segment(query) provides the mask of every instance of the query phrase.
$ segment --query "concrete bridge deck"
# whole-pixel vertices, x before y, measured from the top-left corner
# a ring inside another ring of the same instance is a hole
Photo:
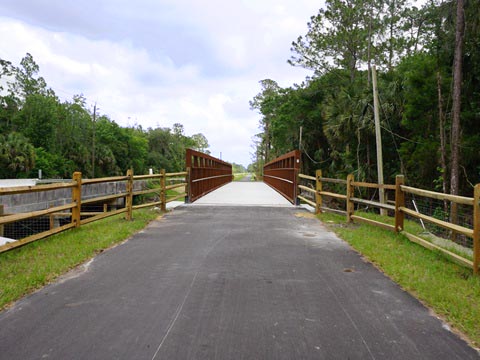
[[[0,359],[289,359],[480,359],[479,354],[453,333],[418,301],[396,285],[303,209],[274,203],[269,206],[248,206],[245,195],[242,206],[215,206],[203,204],[180,206],[123,244],[102,253],[93,260],[55,283],[16,303],[11,309],[0,313]],[[203,200],[213,202],[220,191]],[[256,193],[256,187],[250,187],[251,195]],[[231,187],[238,193],[238,184]],[[260,201],[262,195],[251,197]]]
[[[254,206],[270,206],[274,207],[278,206],[293,207],[293,205],[285,198],[263,182],[240,181],[229,183],[197,200],[192,204],[197,205],[209,205]]]

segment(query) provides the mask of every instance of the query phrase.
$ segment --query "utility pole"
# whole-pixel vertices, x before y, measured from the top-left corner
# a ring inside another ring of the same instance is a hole
[[[301,150],[302,144],[302,138],[303,126],[300,126],[299,137],[299,150]]]
[[[93,119],[93,135],[92,154],[92,178],[96,177],[95,176],[95,145],[96,127],[96,103],[94,104]]]
[[[374,64],[372,68],[373,98],[374,98],[374,112],[375,126],[376,140],[377,162],[378,184],[383,185],[384,184],[383,169],[383,162],[382,147],[381,132],[379,114],[379,106],[378,93],[377,80],[376,67]],[[384,188],[379,188],[379,193],[380,203],[385,204],[385,193]],[[387,215],[386,209],[380,209],[381,215]]]

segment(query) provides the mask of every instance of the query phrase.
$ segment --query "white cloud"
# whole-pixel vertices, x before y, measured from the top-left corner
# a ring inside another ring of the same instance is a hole
[[[148,1],[133,4],[104,1],[99,2],[97,22],[104,20],[111,27],[98,25],[97,33],[92,36],[91,30],[87,28],[92,19],[71,19],[77,23],[52,22],[55,16],[29,13],[18,5],[17,12],[23,15],[0,18],[0,35],[2,39],[2,51],[0,57],[17,63],[29,51],[40,66],[41,74],[60,97],[69,99],[75,94],[83,93],[91,104],[97,102],[101,112],[123,125],[139,124],[145,127],[170,126],[178,121],[184,125],[187,135],[202,132],[210,142],[212,153],[218,156],[221,151],[224,159],[247,165],[250,161],[251,139],[258,130],[258,115],[250,110],[248,102],[260,89],[258,81],[270,77],[283,86],[289,86],[304,79],[309,72],[286,65],[291,41],[306,32],[308,18],[317,12],[316,6],[307,0],[251,1],[226,2],[217,0],[208,2],[182,1],[162,1],[161,5]]]

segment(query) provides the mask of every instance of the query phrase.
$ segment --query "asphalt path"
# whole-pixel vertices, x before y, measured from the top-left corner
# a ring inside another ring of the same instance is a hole
[[[400,288],[325,228],[305,210],[293,207],[216,207],[204,206],[180,206],[126,242],[97,256],[94,260],[53,284],[18,302],[10,309],[0,313],[0,359],[324,359],[479,359],[479,354],[453,333],[418,301]]]

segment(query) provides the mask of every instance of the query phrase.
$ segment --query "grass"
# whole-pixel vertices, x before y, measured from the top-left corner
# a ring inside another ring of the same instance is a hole
[[[323,213],[318,216],[324,222],[335,232],[403,288],[419,299],[450,324],[455,329],[466,335],[473,345],[478,347],[480,343],[480,276],[474,276],[471,270],[451,262],[438,252],[431,251],[411,242],[405,237],[377,227],[366,224],[357,224],[349,225],[345,224],[345,216]],[[408,225],[414,228],[408,230],[412,232],[416,230],[415,225]]]
[[[134,221],[125,221],[122,214],[91,223],[47,238],[4,253],[0,253],[0,310],[12,302],[38,289],[52,281],[60,275],[91,258],[103,250],[123,241],[146,226],[150,221],[158,217],[160,213],[147,209],[133,211]]]
[[[234,181],[239,181],[246,177],[249,174],[245,173],[235,173],[234,176]]]

